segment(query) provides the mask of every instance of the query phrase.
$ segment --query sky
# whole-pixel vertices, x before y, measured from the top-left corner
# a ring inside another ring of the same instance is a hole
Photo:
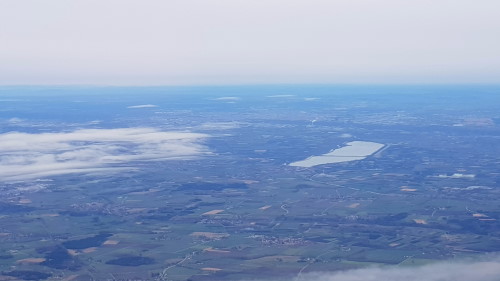
[[[500,0],[304,0],[104,0],[0,0],[0,85],[43,84],[146,85],[225,84],[325,83],[500,83]]]

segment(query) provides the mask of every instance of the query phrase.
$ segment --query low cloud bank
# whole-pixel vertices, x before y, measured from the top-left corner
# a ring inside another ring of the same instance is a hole
[[[209,153],[208,149],[200,142],[209,135],[183,132],[165,132],[150,128],[121,128],[119,129],[91,129],[77,130],[72,132],[32,134],[15,132],[0,134],[0,180],[8,181],[32,179],[42,177],[75,173],[84,173],[107,172],[111,170],[130,169],[130,166],[124,168],[124,164],[134,161],[153,161],[175,159],[188,159]]]
[[[370,268],[328,273],[311,273],[303,274],[292,280],[295,281],[496,281],[500,280],[500,259],[486,261],[479,261],[443,262],[421,266],[403,267],[388,267]]]
[[[215,98],[212,100],[221,101],[236,101],[241,99],[238,97],[218,97],[220,98]]]
[[[149,104],[146,104],[142,105],[138,105],[128,106],[127,108],[131,109],[146,108],[156,108],[159,106],[155,105]]]

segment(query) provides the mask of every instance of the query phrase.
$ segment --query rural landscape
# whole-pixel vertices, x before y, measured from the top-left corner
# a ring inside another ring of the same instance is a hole
[[[500,252],[500,194],[499,147],[500,127],[499,95],[490,95],[499,88],[484,86],[455,87],[449,86],[229,86],[225,87],[0,87],[1,106],[0,115],[0,280],[169,280],[173,281],[244,280],[283,278],[298,280],[306,273],[345,270],[374,266],[411,267],[451,260],[477,259]],[[14,133],[17,141],[9,141]]]

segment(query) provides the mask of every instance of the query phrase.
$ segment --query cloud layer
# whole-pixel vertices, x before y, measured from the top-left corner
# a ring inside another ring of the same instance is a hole
[[[491,260],[493,261],[457,262],[446,262],[414,267],[396,267],[376,268],[360,269],[334,273],[314,273],[304,274],[293,280],[296,281],[404,281],[496,281],[500,280],[500,260]]]
[[[146,104],[142,105],[138,105],[128,106],[127,108],[131,109],[144,108],[155,108],[159,106],[155,105],[149,104]]]
[[[209,135],[184,132],[164,132],[150,128],[122,128],[118,129],[84,129],[71,132],[32,134],[15,132],[0,134],[0,180],[23,180],[49,176],[76,173],[90,173],[132,168],[124,164],[136,161],[153,161],[175,159],[189,159],[193,157],[209,153],[207,149],[200,142]]]

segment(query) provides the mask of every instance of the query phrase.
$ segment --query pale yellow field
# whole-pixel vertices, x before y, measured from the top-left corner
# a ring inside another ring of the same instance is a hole
[[[226,250],[222,250],[210,248],[207,248],[203,250],[207,252],[218,253],[230,253],[230,251]]]
[[[17,260],[16,263],[23,264],[36,264],[41,263],[47,260],[44,258],[27,258],[25,259]]]
[[[224,210],[217,209],[215,210],[209,211],[202,214],[203,216],[208,215],[214,215],[224,212]]]
[[[427,224],[427,221],[423,219],[413,219],[414,222],[418,224],[425,224],[423,225]]]
[[[217,239],[224,238],[229,236],[230,235],[226,233],[222,233],[204,232],[194,232],[190,234],[191,236],[205,238],[213,239]]]

